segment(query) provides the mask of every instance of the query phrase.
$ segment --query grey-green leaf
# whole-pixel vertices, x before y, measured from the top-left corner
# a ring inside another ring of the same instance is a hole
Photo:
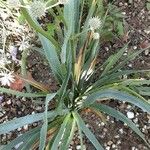
[[[108,106],[101,104],[95,103],[89,107],[93,108],[91,109],[95,109],[101,112],[102,111],[115,118],[118,120],[120,120],[128,125],[135,133],[141,137],[148,146],[150,146],[145,139],[144,134],[138,129],[134,123],[123,114],[120,112]]]
[[[103,148],[98,141],[94,135],[89,129],[90,128],[87,128],[84,122],[80,116],[77,112],[73,112],[73,115],[76,120],[77,124],[81,127],[80,128],[91,142],[94,146],[96,149],[97,150],[105,150]]]
[[[139,107],[140,108],[144,111],[148,111],[146,112],[150,113],[150,103],[149,103],[146,101],[142,99],[140,99],[132,95],[130,95],[127,93],[113,89],[103,89],[105,90],[100,90],[89,95],[85,101],[84,100],[83,106],[85,106],[85,107],[90,105],[94,103],[96,100],[103,99],[112,99],[117,100],[124,101],[134,104],[134,105]]]

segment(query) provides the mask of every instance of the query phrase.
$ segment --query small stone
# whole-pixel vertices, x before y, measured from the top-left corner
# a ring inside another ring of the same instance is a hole
[[[122,128],[118,130],[120,131],[119,132],[122,134],[124,133],[122,132],[124,132]]]
[[[132,112],[127,112],[127,116],[129,119],[133,119],[134,117],[134,113]]]
[[[81,145],[77,145],[76,148],[77,150],[81,150]],[[86,150],[86,148],[84,144],[83,146],[83,150]]]
[[[24,130],[28,130],[28,125],[25,125],[23,126]]]
[[[131,109],[131,107],[133,106],[129,105],[128,104],[127,109]]]
[[[9,105],[11,104],[11,100],[7,100],[9,101],[5,102]]]
[[[114,144],[113,143],[112,148],[115,148],[117,146]]]
[[[145,54],[146,56],[149,55],[149,49],[147,49],[146,51],[145,49]]]
[[[118,141],[117,142],[118,145],[122,143],[121,142],[120,140]]]
[[[128,67],[132,68],[132,64],[129,64]]]
[[[115,136],[113,137],[115,138],[119,138],[121,136],[117,135]]]
[[[106,124],[103,122],[101,122],[101,126],[104,126]]]
[[[106,132],[108,131],[107,128],[104,128],[103,131]]]
[[[21,131],[22,128],[21,127],[17,129],[17,131]]]
[[[110,150],[110,147],[108,146],[107,145],[106,150]]]
[[[113,144],[112,140],[111,142],[110,140],[107,144],[108,146],[109,144],[109,146]]]
[[[138,118],[136,118],[133,120],[135,124],[136,123],[138,122]]]

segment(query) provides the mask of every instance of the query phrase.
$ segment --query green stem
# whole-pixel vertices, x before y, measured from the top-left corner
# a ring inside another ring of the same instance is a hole
[[[60,49],[60,46],[59,46],[57,41],[51,36],[50,36],[48,32],[44,31],[41,27],[36,24],[31,17],[26,9],[27,8],[21,7],[20,9],[23,15],[29,24],[34,30],[38,32],[51,41],[54,46],[59,49]],[[24,4],[23,0],[20,0],[21,4],[24,5]]]
[[[27,75],[26,65],[27,55],[29,49],[25,49],[22,53],[21,64],[21,73],[23,77],[26,77]],[[27,92],[31,92],[30,87],[31,86],[27,83],[26,82],[25,86],[27,90]]]

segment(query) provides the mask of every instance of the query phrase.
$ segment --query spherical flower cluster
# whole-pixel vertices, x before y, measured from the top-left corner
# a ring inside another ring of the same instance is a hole
[[[93,18],[89,19],[89,25],[91,30],[95,30],[101,27],[101,23],[102,25],[100,18],[98,17],[91,17]]]
[[[45,3],[42,1],[33,1],[29,6],[29,11],[30,15],[34,18],[39,18],[45,15],[46,9],[46,3]]]
[[[92,30],[93,36],[92,34],[93,38],[93,39],[98,40],[100,37],[99,33],[95,32],[95,30],[100,28],[102,23],[99,17],[91,17],[93,18],[89,19],[89,24],[91,32]]]
[[[20,1],[18,0],[7,0],[7,3],[9,7],[14,8],[18,8],[20,5]]]
[[[15,81],[14,77],[12,73],[12,72],[1,71],[0,76],[0,81],[3,87],[4,86],[10,86],[11,83]]]

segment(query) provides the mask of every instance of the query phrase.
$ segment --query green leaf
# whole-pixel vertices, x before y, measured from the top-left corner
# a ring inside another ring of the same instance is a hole
[[[124,35],[124,31],[123,22],[119,21],[117,23],[117,27],[118,33],[121,37],[122,36]]]
[[[50,40],[53,45],[57,48],[60,49],[60,48],[57,41],[52,37],[49,33],[42,29],[42,27],[37,24],[31,17],[28,12],[27,8],[23,7],[20,7],[21,13],[22,13],[24,17],[32,28],[36,31],[42,35],[46,38]],[[24,7],[25,3],[22,1],[24,0],[20,0],[22,6],[23,5]]]
[[[115,65],[122,56],[126,49],[127,49],[127,45],[125,45],[122,49],[118,50],[120,51],[118,52],[114,55],[111,56],[105,61],[109,63],[107,65],[104,70],[105,71],[103,71],[101,76],[103,76]]]
[[[26,143],[28,140],[29,139],[30,139],[32,135],[36,135],[35,134],[40,132],[40,127],[37,127],[27,132],[20,136],[19,136],[15,139],[2,148],[1,150],[9,150],[13,149],[16,145],[22,142]]]
[[[109,74],[106,76],[101,77],[101,78],[92,85],[93,87],[102,86],[105,84],[106,86],[107,82],[109,85],[110,81],[114,81],[113,83],[115,83],[115,78],[116,79],[120,79],[121,76],[125,75],[129,75],[137,73],[149,72],[150,70],[122,70],[124,71],[120,71],[110,74]]]
[[[40,143],[39,150],[44,150],[46,141],[47,131],[48,119],[47,121],[48,115],[47,117],[48,113],[48,105],[51,100],[56,96],[56,93],[52,93],[54,94],[49,94],[46,96],[45,105],[45,110],[43,115],[43,119],[44,123],[42,126],[40,133]],[[55,117],[54,115],[53,117]]]
[[[134,104],[136,106],[137,106],[142,109],[142,110],[147,112],[150,113],[150,103],[147,103],[149,102],[142,100],[144,99],[140,99],[134,96],[130,95],[127,93],[120,91],[112,89],[107,89],[105,90],[101,90],[90,94],[84,102],[83,105],[83,106],[87,107],[85,106],[90,106],[92,104],[97,100],[104,99],[104,100],[108,99],[112,99],[117,100],[124,101]]]
[[[84,133],[94,146],[96,149],[97,150],[105,150],[103,148],[98,141],[94,135],[89,129],[90,128],[87,128],[84,122],[80,116],[77,112],[73,112],[73,115],[76,120],[76,121],[78,125],[80,129],[81,127],[81,129]]]
[[[72,138],[70,137],[71,136],[72,125],[73,125],[73,118],[70,118],[68,121],[67,125],[66,125],[66,130],[64,131],[64,135],[63,138],[61,139],[62,142],[59,148],[60,150],[67,150],[69,146],[69,144],[70,144],[71,140],[74,137],[72,136]],[[71,139],[68,138],[71,138]]]
[[[27,150],[31,149],[33,144],[37,141],[40,135],[39,131],[38,133],[36,133],[32,135],[28,138],[29,139],[25,141],[27,142],[25,142],[20,146],[22,147],[18,149],[23,150]]]
[[[123,114],[120,112],[108,106],[101,104],[95,103],[89,107],[93,108],[91,109],[95,109],[101,112],[102,111],[115,118],[118,120],[120,120],[128,125],[135,133],[141,137],[141,139],[143,139],[146,144],[150,147],[150,146],[145,139],[144,134],[138,129],[134,123]]]
[[[131,53],[128,57],[127,55],[127,58],[126,58],[120,63],[116,66],[115,65],[114,69],[111,70],[111,72],[115,72],[120,69],[122,69],[122,67],[124,67],[129,61],[133,60],[143,52],[150,47],[146,47],[148,48],[142,49],[137,51],[132,54]]]
[[[39,37],[45,52],[45,54],[50,65],[53,72],[57,78],[57,79],[60,83],[62,80],[62,76],[63,76],[61,68],[61,66],[56,50],[54,46],[47,38],[40,34],[39,33]]]
[[[63,123],[62,124],[60,129],[55,139],[51,148],[51,150],[56,150],[58,148],[59,144],[59,141],[60,143],[61,139],[64,135],[64,131],[67,130],[66,127],[66,126],[70,118],[70,114],[68,114],[65,118]]]
[[[46,93],[40,93],[42,94],[38,93],[26,93],[13,90],[5,88],[0,87],[0,91],[1,93],[5,93],[18,96],[19,97],[27,97],[31,98],[32,96],[32,98],[45,97],[46,95]]]
[[[69,0],[67,4],[64,5],[64,18],[67,25],[67,28],[65,32],[66,33],[65,36],[64,42],[62,47],[61,56],[61,62],[64,64],[66,62],[67,54],[67,49],[69,40],[71,36],[72,35],[74,34],[76,26],[77,21],[78,23],[79,15],[79,6],[80,2],[79,0],[73,1],[75,0]]]
[[[127,85],[125,86],[130,85],[138,86],[145,85],[150,85],[150,80],[140,79],[127,79],[124,81],[120,83],[123,85]]]
[[[40,113],[36,114],[28,115],[24,117],[16,118],[12,120],[5,123],[0,124],[0,134],[4,134],[16,129],[25,125],[33,123],[39,121],[43,120],[43,117],[44,113]],[[50,113],[49,111],[47,115],[48,117],[46,118],[50,119],[57,115],[59,115],[58,113],[54,111],[50,111]],[[66,113],[68,111],[64,110],[63,110],[60,115],[62,114],[62,115]]]
[[[70,136],[69,134],[68,139],[65,147],[64,150],[67,149],[68,149],[69,146],[73,138],[76,128],[76,123],[75,119],[73,119],[72,126],[70,133]]]
[[[146,7],[150,12],[150,2],[148,2],[146,3]]]

